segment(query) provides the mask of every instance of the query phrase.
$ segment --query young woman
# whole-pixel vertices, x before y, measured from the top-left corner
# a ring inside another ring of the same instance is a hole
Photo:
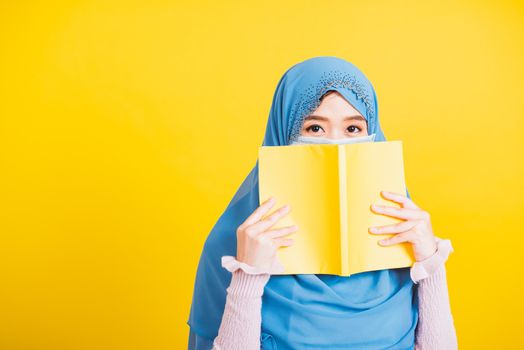
[[[270,214],[275,201],[270,199],[258,205],[258,160],[206,239],[198,268],[189,320],[189,350],[276,349],[457,349],[457,343],[446,283],[445,261],[452,250],[450,241],[438,238],[433,234],[429,214],[418,206],[408,194],[382,192],[383,197],[401,205],[401,207],[372,205],[374,213],[404,219],[398,224],[369,228],[369,234],[394,234],[380,243],[385,246],[405,242],[411,243],[416,261],[412,267],[363,272],[348,277],[322,274],[271,275],[279,265],[275,254],[279,247],[293,245],[292,233],[300,236],[300,228],[296,226],[272,229],[275,223],[290,212],[291,208],[284,206]],[[386,141],[379,122],[376,94],[369,80],[354,65],[338,57],[324,56],[305,60],[288,69],[278,83],[270,111],[263,146],[291,145],[296,143],[319,142],[341,143],[358,141]],[[309,190],[316,190],[313,183]]]

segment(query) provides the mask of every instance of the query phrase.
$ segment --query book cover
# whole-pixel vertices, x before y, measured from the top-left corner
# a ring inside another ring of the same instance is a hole
[[[294,239],[294,245],[287,247],[279,247],[277,257],[286,269],[281,274],[332,274],[344,276],[366,271],[412,266],[414,260],[410,244],[402,243],[386,247],[378,245],[378,241],[393,235],[375,235],[368,232],[369,226],[380,226],[401,222],[400,219],[372,212],[370,206],[374,203],[400,207],[397,203],[384,199],[379,192],[383,190],[406,195],[402,146],[402,141],[386,141],[349,144],[315,144],[259,147],[259,205],[272,195],[276,198],[276,202],[268,215],[285,204],[291,205],[291,211],[274,225],[271,229],[298,224],[299,230],[286,236]]]

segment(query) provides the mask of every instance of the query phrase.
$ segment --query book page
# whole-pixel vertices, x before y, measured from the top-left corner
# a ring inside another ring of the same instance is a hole
[[[397,223],[404,220],[375,213],[370,209],[371,203],[399,207],[401,205],[385,199],[379,193],[383,190],[406,195],[402,149],[402,141],[385,141],[344,145],[346,157],[347,196],[348,238],[348,269],[350,274],[373,270],[411,266],[414,261],[411,248],[409,242],[385,247],[378,244],[379,239],[389,238],[393,235],[378,235],[369,233],[368,228],[372,226],[379,226]]]
[[[280,247],[277,253],[278,258],[286,269],[282,274],[315,274],[319,273],[340,274],[341,265],[340,254],[339,198],[338,167],[338,154],[336,145],[291,145],[287,146],[275,146],[259,147],[259,188],[260,204],[273,195],[276,199],[276,203],[271,210],[270,214],[285,204],[291,205],[291,211],[272,228],[288,226],[295,224],[299,225],[299,231],[285,236],[294,239],[294,245],[287,247]]]

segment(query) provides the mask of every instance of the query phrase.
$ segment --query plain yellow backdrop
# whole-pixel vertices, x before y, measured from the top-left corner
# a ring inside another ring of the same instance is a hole
[[[184,349],[187,343],[188,317],[198,260],[205,238],[256,161],[257,148],[262,142],[272,97],[280,76],[293,64],[313,56],[334,55],[355,63],[369,78],[377,91],[382,127],[387,138],[404,140],[406,182],[414,201],[431,213],[435,234],[451,239],[455,249],[447,264],[451,302],[461,349],[522,349],[524,276],[522,259],[524,91],[524,4],[514,1],[340,1],[193,2],[149,1],[2,1],[0,11],[0,350],[30,349]]]

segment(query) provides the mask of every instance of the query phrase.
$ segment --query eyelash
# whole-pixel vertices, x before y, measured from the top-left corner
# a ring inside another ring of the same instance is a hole
[[[310,131],[311,128],[316,126],[322,128],[321,126],[317,124],[313,124],[306,128],[306,131]],[[359,130],[358,132],[362,131],[362,129],[360,127],[353,125],[352,125],[347,128],[352,127],[354,127],[358,129]]]

